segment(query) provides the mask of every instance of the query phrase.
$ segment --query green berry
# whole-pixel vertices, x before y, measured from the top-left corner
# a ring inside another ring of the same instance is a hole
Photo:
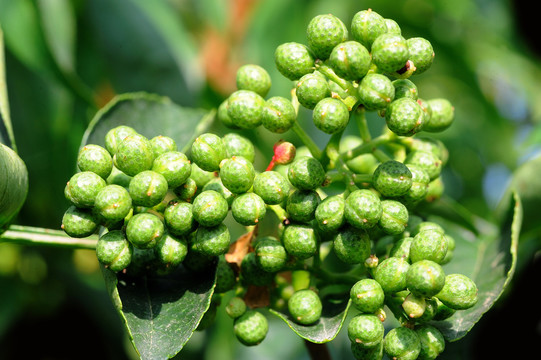
[[[358,92],[359,99],[360,101],[368,111],[371,111],[384,109],[391,103],[395,96],[395,89],[390,79],[384,75],[376,73],[368,73],[361,81],[359,85]]]
[[[408,270],[406,280],[406,286],[413,294],[427,298],[436,295],[443,287],[445,283],[445,273],[441,266],[435,262],[430,260],[421,260],[411,264]]]
[[[195,219],[201,226],[212,227],[221,224],[225,219],[229,210],[229,206],[225,198],[221,196],[218,192],[211,190],[200,192],[193,201],[193,206],[192,211]]]
[[[427,360],[433,360],[437,358],[443,352],[445,348],[445,339],[442,334],[440,330],[433,326],[428,324],[423,324],[415,327],[415,331],[420,339],[421,345],[421,350],[418,359]]]
[[[303,190],[313,190],[320,186],[325,181],[325,171],[319,161],[313,157],[305,156],[297,156],[293,162],[289,165],[288,174],[288,178],[291,184],[298,189]]]
[[[129,126],[124,125],[120,125],[111,129],[106,133],[105,140],[105,147],[111,155],[115,154],[120,143],[128,136],[137,134],[136,130]]]
[[[260,267],[257,261],[255,252],[248,252],[243,258],[240,265],[240,280],[243,285],[268,286],[273,281],[275,273],[266,271]]]
[[[360,344],[354,342],[350,342],[351,353],[356,360],[381,360],[383,357],[383,341],[372,347],[364,347]]]
[[[410,249],[410,259],[412,263],[422,260],[430,260],[440,264],[443,260],[448,250],[448,244],[447,239],[444,234],[436,230],[424,229],[414,236]]]
[[[373,313],[382,308],[384,304],[384,299],[385,295],[381,286],[375,279],[366,278],[360,280],[351,287],[350,294],[350,298],[354,307],[361,312],[366,313]]]
[[[398,200],[408,207],[413,206],[417,204],[424,199],[428,191],[428,186],[430,179],[428,173],[423,169],[416,165],[408,164],[406,165],[412,174],[412,185],[410,189],[405,194],[398,198]]]
[[[432,46],[430,42],[424,38],[418,37],[414,37],[406,40],[409,54],[409,58],[413,63],[416,69],[414,74],[420,74],[424,72],[430,68],[433,62],[435,54]]]
[[[217,256],[224,254],[228,251],[230,243],[230,233],[228,228],[224,223],[218,224],[220,225],[209,227],[199,226],[195,237],[190,245],[190,250],[201,254],[207,257]]]
[[[431,181],[434,180],[440,176],[442,168],[442,160],[435,155],[434,153],[422,150],[417,150],[409,153],[406,157],[404,161],[405,165],[416,165],[420,167],[425,170],[428,174]]]
[[[126,227],[126,235],[129,242],[136,248],[145,249],[153,248],[164,234],[164,225],[161,219],[156,215],[152,213],[139,213],[130,218]]]
[[[352,19],[351,28],[351,34],[353,39],[361,43],[370,51],[371,47],[376,38],[387,31],[385,20],[383,17],[371,9],[370,9],[357,12]]]
[[[401,326],[390,330],[385,336],[384,341],[384,352],[391,358],[407,360],[412,360],[417,359],[421,349],[420,339],[414,330]]]
[[[315,63],[315,56],[312,52],[306,45],[295,42],[289,42],[279,45],[276,49],[274,55],[275,64],[279,72],[285,77],[290,80],[298,80],[304,75],[314,71]]]
[[[283,244],[288,254],[292,255],[300,260],[307,259],[316,254],[318,245],[318,238],[314,229],[310,225],[296,224],[291,224],[286,226],[281,236]]]
[[[316,210],[321,201],[319,194],[314,190],[295,190],[288,196],[286,207],[286,211],[288,214],[288,219],[297,222],[307,223],[314,219]]]
[[[391,102],[387,108],[385,115],[385,120],[388,127],[392,132],[400,136],[411,136],[424,129],[426,122],[425,114],[418,102],[411,98],[406,97],[402,97]]]
[[[233,157],[224,159],[220,164],[220,178],[224,186],[234,194],[238,194],[246,192],[252,188],[253,180],[254,182],[255,172],[254,165],[244,157],[240,156],[233,156]]]
[[[97,194],[94,206],[95,211],[105,220],[111,222],[117,222],[122,220],[129,214],[132,209],[132,199],[128,191],[124,187],[113,184],[106,186]]]
[[[156,158],[160,155],[167,152],[174,151],[178,151],[178,147],[175,140],[171,137],[162,135],[158,135],[150,139],[150,142],[153,150],[154,158]]]
[[[433,320],[437,321],[441,321],[447,319],[456,313],[457,310],[449,307],[441,302],[436,296],[431,299],[435,300],[436,305],[436,309],[433,318]]]
[[[269,205],[274,205],[283,203],[289,195],[290,187],[288,180],[280,173],[276,171],[265,171],[255,175],[253,186],[253,191],[262,198],[265,203]]]
[[[154,155],[151,143],[147,138],[139,134],[133,134],[127,136],[118,144],[116,153],[113,158],[114,163],[117,168],[128,175],[133,176],[143,171],[151,169],[154,158]]]
[[[231,298],[225,308],[225,310],[227,314],[230,318],[235,319],[241,316],[246,312],[247,308],[245,301],[241,298],[237,296],[236,296],[232,298]]]
[[[473,280],[466,276],[461,274],[450,274],[445,277],[445,283],[440,292],[435,295],[443,304],[452,309],[457,310],[464,310],[472,307],[477,303],[478,297],[478,290],[476,285]]]
[[[409,58],[408,46],[405,38],[398,34],[390,33],[386,33],[377,37],[374,41],[371,49],[372,61],[380,71],[390,73],[397,71],[404,67]]]
[[[263,112],[265,104],[265,101],[263,97],[255,92],[248,90],[238,90],[230,95],[228,102],[228,114],[235,126],[242,129],[254,129],[258,127],[262,124]]]
[[[89,209],[82,209],[72,205],[65,212],[62,218],[62,225],[61,227],[65,233],[74,238],[82,238],[90,236],[96,231],[100,224],[99,219],[94,212]]]
[[[114,184],[119,185],[123,187],[128,188],[130,182],[132,178],[133,177],[129,176],[121,171],[113,165],[112,170],[110,174],[107,178],[106,180],[107,184]]]
[[[176,151],[168,151],[157,156],[153,162],[152,171],[156,172],[164,176],[168,184],[168,188],[173,189],[185,183],[191,173],[191,163],[184,153]]]
[[[202,169],[194,162],[192,162],[192,166],[190,178],[194,180],[196,185],[197,189],[202,189],[205,185],[206,183],[215,178],[218,176],[218,171],[207,171]]]
[[[375,169],[379,163],[378,161],[372,153],[368,153],[366,154],[362,154],[346,162],[347,167],[356,174],[372,174]],[[340,152],[343,153],[353,149],[358,146],[362,145],[362,141],[359,136],[349,135],[344,135],[341,140],[340,145]]]
[[[407,261],[410,262],[410,258],[409,256],[410,252],[410,248],[413,237],[405,237],[398,239],[393,245],[389,253],[389,256],[402,258]]]
[[[220,162],[226,158],[226,149],[224,144],[222,138],[217,135],[210,133],[204,133],[197,137],[192,144],[191,151],[192,160],[203,170],[211,172],[212,171],[218,171],[220,168]]]
[[[234,201],[235,195],[230,190],[223,185],[222,179],[218,177],[219,178],[214,178],[212,179],[204,185],[202,191],[204,191],[213,190],[217,192],[227,201],[229,207],[230,206],[231,206],[233,199]]]
[[[435,156],[441,160],[443,165],[447,162],[449,155],[448,150],[444,144],[441,140],[430,137],[417,136],[414,138],[407,139],[412,142],[409,145],[410,151],[417,151],[419,150],[433,153]]]
[[[322,311],[322,303],[317,293],[309,289],[297,290],[288,300],[288,310],[293,321],[299,324],[306,325],[311,325],[320,319]]]
[[[178,198],[180,200],[188,202],[191,202],[194,197],[195,197],[197,190],[197,184],[193,178],[189,177],[184,184],[181,185],[173,189],[173,191]],[[191,168],[193,169],[193,165]]]
[[[317,207],[314,214],[317,225],[319,229],[326,233],[331,233],[341,228],[345,222],[345,201],[343,196],[333,195],[323,199]]]
[[[380,219],[383,211],[379,197],[372,191],[367,189],[366,189],[352,191],[345,200],[345,206],[344,215],[347,222],[354,227],[361,229],[369,229],[376,225]]]
[[[246,346],[252,346],[260,344],[265,338],[268,332],[268,322],[266,316],[255,310],[248,310],[242,315],[235,319],[233,328],[235,336],[240,342]]]
[[[168,189],[168,183],[165,177],[160,173],[150,170],[146,170],[135,175],[130,182],[129,187],[129,193],[133,200],[133,204],[135,205],[147,207],[152,207],[160,203],[164,199]]]
[[[164,222],[169,232],[176,236],[181,236],[189,234],[197,228],[197,223],[194,218],[192,211],[193,205],[180,199],[171,201],[164,210]]]
[[[258,65],[252,64],[247,64],[242,66],[237,70],[236,77],[236,81],[237,89],[242,90],[249,90],[253,91],[263,97],[267,95],[271,87],[271,79],[269,73],[265,69]]]
[[[235,133],[227,133],[222,137],[224,145],[226,149],[226,157],[229,158],[235,156],[241,156],[253,163],[255,159],[255,149],[253,143],[247,138],[239,134]]]
[[[427,194],[425,197],[424,201],[428,202],[429,203],[441,198],[443,194],[445,189],[445,185],[442,180],[441,177],[437,177],[429,183],[428,188]]]
[[[132,245],[130,244],[121,230],[113,230],[106,233],[100,237],[96,245],[96,254],[99,262],[103,264],[107,268],[115,272],[121,271],[127,268],[131,261],[133,252]]]
[[[283,268],[287,260],[287,253],[284,247],[277,238],[267,236],[260,239],[258,239],[255,248],[255,259],[260,268],[268,272],[277,272]]]
[[[113,165],[113,161],[111,156],[109,152],[103,147],[98,145],[93,144],[89,144],[84,146],[79,150],[77,160],[77,165],[80,171],[90,171],[95,173],[104,179],[106,179],[110,174],[112,170]]]
[[[376,346],[383,340],[384,334],[384,327],[382,322],[376,315],[370,314],[359,314],[350,319],[348,326],[348,337],[352,343],[356,343],[363,347],[367,348]]]
[[[344,130],[349,122],[349,111],[346,105],[341,100],[328,97],[330,98],[325,98],[318,102],[313,111],[313,122],[318,129],[328,134],[333,134]]]
[[[81,208],[90,208],[94,206],[97,195],[107,184],[104,179],[95,173],[90,171],[85,171],[74,174],[67,183],[64,190],[65,197],[75,206]]]
[[[346,80],[355,81],[362,79],[369,71],[371,62],[371,56],[367,49],[363,45],[356,41],[346,41],[335,46],[330,55],[328,61],[330,66],[335,72],[339,76]]]
[[[234,199],[231,205],[231,212],[235,221],[242,225],[247,226],[254,225],[261,221],[266,214],[266,204],[260,196],[252,192],[245,193],[238,196]]]
[[[370,255],[371,247],[370,239],[367,233],[363,230],[347,227],[340,230],[333,238],[333,251],[340,260],[348,264],[363,264]]]
[[[430,109],[431,116],[429,120],[423,129],[428,132],[440,132],[445,130],[450,127],[454,120],[454,108],[450,101],[446,99],[442,98],[436,98],[425,101]]]
[[[374,278],[381,286],[385,293],[395,293],[406,289],[406,276],[410,265],[404,258],[390,257],[380,262],[375,269],[374,274]]]
[[[417,319],[421,317],[424,313],[426,309],[426,300],[425,296],[413,293],[409,293],[406,297],[402,304],[402,307],[404,311],[410,319]]]
[[[227,292],[233,289],[237,283],[237,278],[235,273],[233,269],[230,264],[226,261],[224,256],[219,256],[218,261],[216,272],[216,284],[214,290],[215,293],[220,294]]]
[[[295,108],[290,100],[280,96],[274,96],[267,100],[263,111],[262,124],[266,129],[274,133],[283,133],[289,130],[295,123],[297,116]]]
[[[412,186],[412,174],[405,164],[395,160],[388,160],[388,161],[381,163],[374,172],[372,178],[372,184],[376,190],[386,197],[396,197],[404,195]]]
[[[228,113],[228,109],[229,105],[228,100],[230,99],[226,98],[228,99],[223,100],[218,107],[216,114],[216,119],[226,126],[227,128],[232,129],[239,129],[239,127],[234,124],[232,119],[231,118]]]
[[[188,251],[188,247],[186,239],[182,237],[177,237],[173,235],[168,232],[166,232],[155,245],[154,249],[157,258],[160,262],[162,264],[168,268],[173,269],[177,267],[185,258]]]
[[[418,97],[418,89],[415,83],[408,79],[398,79],[391,81],[395,89],[395,95],[394,100],[406,97],[417,101]]]
[[[318,72],[310,73],[303,76],[297,81],[295,92],[298,100],[301,105],[308,109],[314,109],[317,103],[322,100],[331,95],[329,84],[325,77]]]
[[[382,210],[382,214],[378,224],[383,231],[387,234],[392,235],[398,235],[405,231],[409,217],[408,209],[401,202],[394,200],[387,199],[381,201]]]
[[[307,28],[307,40],[309,48],[313,51],[317,58],[324,60],[328,58],[333,48],[338,44],[348,39],[348,31],[344,23],[337,17],[331,14],[324,14],[322,15],[318,15],[311,19]]]
[[[384,21],[385,21],[386,29],[387,29],[386,32],[388,33],[401,34],[401,29],[399,25],[395,20],[387,18],[385,18]]]

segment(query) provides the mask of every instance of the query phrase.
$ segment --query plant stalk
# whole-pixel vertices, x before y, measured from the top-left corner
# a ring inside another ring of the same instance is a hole
[[[63,231],[50,229],[15,225],[11,225],[4,233],[0,235],[0,242],[9,242],[22,245],[43,246],[47,246],[74,249],[85,249],[94,250],[99,237],[95,234],[85,238],[73,238],[69,236]]]

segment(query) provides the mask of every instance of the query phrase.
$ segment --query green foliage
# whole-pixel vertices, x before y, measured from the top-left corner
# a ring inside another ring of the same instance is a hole
[[[293,84],[275,68],[274,49],[285,40],[306,43],[306,26],[316,14],[332,13],[348,25],[358,9],[359,3],[344,0],[332,4],[320,1],[259,1],[249,13],[251,17],[231,22],[226,8],[233,5],[212,0],[199,2],[160,1],[150,5],[146,1],[0,1],[0,21],[6,46],[0,49],[0,142],[18,152],[15,163],[21,164],[14,170],[6,170],[11,200],[0,198],[0,219],[4,213],[2,206],[10,203],[9,224],[35,225],[58,230],[68,201],[63,198],[63,187],[76,170],[77,153],[86,144],[105,146],[103,139],[109,129],[124,124],[135,127],[149,139],[166,134],[188,155],[194,137],[211,129],[217,133],[225,133],[220,121],[212,123],[214,110],[233,90],[233,74],[239,63],[257,63],[268,71],[273,81],[268,96],[287,95]],[[454,120],[450,127],[448,117],[423,128],[445,144],[449,157],[440,173],[446,196],[432,203],[423,203],[417,209],[425,217],[443,226],[456,243],[452,261],[442,264],[446,274],[458,272],[470,276],[478,287],[478,306],[457,312],[437,326],[447,341],[484,338],[477,329],[490,320],[484,315],[490,310],[505,309],[505,300],[513,298],[513,276],[529,276],[522,272],[539,248],[538,191],[539,158],[529,160],[539,147],[539,72],[538,58],[527,50],[513,25],[509,5],[500,0],[482,8],[468,0],[457,1],[451,9],[445,2],[420,0],[398,5],[390,0],[366,5],[398,22],[404,37],[421,35],[430,40],[436,54],[428,72],[414,80],[422,102],[445,97],[453,104]],[[132,282],[103,268],[104,279],[127,331],[108,312],[111,309],[108,299],[103,300],[103,278],[96,275],[96,258],[85,264],[78,252],[41,251],[35,256],[33,243],[19,240],[30,232],[13,225],[2,235],[1,241],[19,241],[21,245],[0,244],[0,282],[9,294],[0,311],[0,330],[7,354],[22,314],[48,304],[42,312],[53,318],[69,300],[100,319],[80,320],[81,331],[95,326],[86,339],[108,332],[110,358],[127,358],[137,356],[132,349],[125,350],[121,337],[127,333],[141,357],[173,357],[181,350],[181,358],[216,357],[217,352],[228,358],[253,358],[255,353],[232,344],[231,320],[221,317],[219,305],[211,305],[213,274],[197,274],[193,280],[185,272],[146,277]],[[335,340],[329,345],[334,357],[352,356],[349,342],[337,335],[349,313],[349,302],[337,301],[332,288],[323,293],[323,314],[319,323],[312,327],[292,323],[287,312],[277,308],[270,311],[301,337],[317,343]],[[272,146],[280,138],[299,144],[297,134],[291,130],[292,119],[268,118],[274,132],[233,129],[234,132],[256,141],[252,162],[262,170],[270,160]],[[208,54],[203,46],[218,28],[225,35],[229,30],[228,23],[244,24],[244,36],[232,44],[218,37],[234,56],[229,66],[217,66],[214,75],[206,62],[211,54],[215,60],[224,61],[218,51]],[[268,318],[271,336],[254,349],[272,357],[296,358],[303,343],[294,341],[285,328],[284,334],[272,333],[279,324]],[[311,112],[301,109],[296,119],[319,146],[330,138],[312,123]],[[194,332],[207,309],[219,307],[215,324],[204,332]],[[468,340],[449,343],[440,358],[451,358],[456,351],[473,353]],[[316,219],[322,232],[333,215],[333,223],[343,224],[341,215],[329,211]],[[366,114],[370,130],[379,131],[382,124],[375,114]],[[268,341],[278,338],[292,350],[285,355]],[[193,319],[165,332],[171,318]],[[193,201],[196,189],[187,185],[184,200]],[[232,226],[233,239],[245,230]],[[344,137],[355,132],[354,126],[344,129]],[[325,261],[344,270],[332,262],[332,250]],[[258,225],[265,230],[269,215]],[[330,195],[342,189],[328,188]],[[348,166],[361,157],[348,160]],[[45,273],[28,269],[45,269]]]

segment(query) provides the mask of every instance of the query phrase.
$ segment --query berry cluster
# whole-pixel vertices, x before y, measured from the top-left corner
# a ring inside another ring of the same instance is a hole
[[[307,26],[307,45],[290,42],[276,47],[275,64],[281,74],[295,83],[291,98],[276,96],[267,98],[272,82],[266,69],[250,63],[237,69],[237,89],[218,107],[217,118],[233,131],[223,136],[204,132],[192,143],[189,155],[179,152],[173,139],[163,135],[148,139],[126,125],[113,128],[106,135],[105,146],[87,145],[80,150],[77,162],[80,171],[70,179],[65,189],[66,198],[73,204],[64,215],[62,228],[72,237],[86,237],[101,229],[96,251],[99,261],[113,271],[136,275],[144,271],[165,275],[179,266],[202,272],[209,263],[217,264],[217,280],[212,304],[199,326],[200,330],[211,324],[223,293],[235,292],[225,309],[234,322],[234,333],[241,343],[250,346],[263,342],[268,330],[267,318],[259,309],[261,303],[289,315],[292,322],[305,326],[317,326],[326,302],[319,294],[332,278],[347,285],[347,291],[341,294],[357,312],[347,326],[353,354],[357,359],[389,357],[404,359],[435,359],[445,348],[445,338],[433,323],[477,304],[477,286],[463,274],[446,274],[441,266],[452,260],[455,242],[442,226],[416,214],[418,205],[439,198],[444,190],[440,175],[448,156],[445,146],[433,137],[415,135],[420,132],[439,132],[448,128],[454,120],[454,107],[444,98],[426,100],[419,97],[417,86],[410,78],[429,69],[435,54],[429,41],[420,37],[405,39],[397,23],[369,9],[356,13],[349,30],[340,19],[330,14],[315,16]],[[306,145],[298,148],[282,140],[273,147],[274,156],[266,170],[256,169],[254,145],[234,129],[250,130],[262,126],[276,135],[293,130]],[[312,111],[314,126],[331,137],[322,152],[297,123],[300,105]],[[368,130],[365,112],[374,112],[386,122],[381,134],[373,138]],[[258,225],[271,212],[277,221],[274,233],[258,233]],[[247,233],[236,241],[230,237],[228,214],[234,222],[247,228]],[[390,310],[401,325],[386,332],[383,323]],[[352,118],[358,126],[361,136],[343,135]],[[260,292],[257,304],[253,300],[253,291]],[[333,273],[337,267],[348,274]]]

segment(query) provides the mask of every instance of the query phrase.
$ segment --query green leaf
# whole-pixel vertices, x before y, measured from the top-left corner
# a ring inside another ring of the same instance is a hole
[[[271,309],[269,311],[284,321],[297,335],[306,340],[315,343],[325,343],[331,341],[336,337],[343,325],[347,315],[351,302],[348,298],[341,301],[331,301],[326,298],[321,300],[323,305],[322,315],[319,321],[313,325],[306,326],[295,323],[287,314]]]
[[[521,202],[519,197],[515,192],[509,202],[508,215],[500,226],[485,223],[480,227],[478,236],[458,224],[438,218],[436,221],[442,225],[448,234],[452,236],[456,242],[453,259],[444,266],[445,274],[460,273],[470,277],[476,283],[478,290],[478,303],[470,309],[457,311],[453,316],[444,321],[434,323],[442,332],[447,341],[455,341],[465,336],[489,309],[494,305],[506,288],[514,275],[517,261],[517,253],[518,241],[523,215]],[[480,219],[478,224],[483,223]]]
[[[216,265],[206,271],[197,273],[192,273],[180,267],[178,271],[170,275],[156,277],[146,276],[135,278],[130,278],[103,268],[102,269],[107,288],[116,309],[125,323],[132,343],[142,359],[166,359],[171,358],[180,352],[195,330],[204,314],[209,307],[214,288],[216,272]]]
[[[161,1],[152,3],[132,0],[93,0],[85,4],[85,21],[88,25],[88,29],[93,35],[105,59],[110,80],[116,92],[121,93],[143,90],[168,96],[180,105],[192,105],[202,85],[201,72],[191,54],[197,53],[190,46],[189,36],[185,34],[178,20],[176,11],[173,5]],[[162,14],[167,14],[165,18],[161,19]]]
[[[3,144],[15,150],[16,152],[16,147],[13,132],[12,126],[10,118],[5,71],[4,41],[4,37],[3,32],[0,26],[0,144]]]
[[[0,143],[0,233],[3,232],[16,216],[25,202],[28,190],[28,176],[27,169],[25,164],[15,151]]]
[[[65,72],[73,72],[75,69],[75,52],[76,30],[76,24],[75,15],[71,3],[67,0],[38,0],[37,4],[46,44],[47,44],[54,59],[60,68]]]
[[[211,125],[214,119],[214,111],[179,106],[166,97],[141,92],[118,95],[107,105],[99,111],[89,125],[83,137],[82,144],[96,144],[104,146],[104,137],[111,128],[121,125],[130,126],[143,135],[149,138],[159,135],[165,135],[174,139],[181,151],[187,152],[194,138],[207,130]]]

